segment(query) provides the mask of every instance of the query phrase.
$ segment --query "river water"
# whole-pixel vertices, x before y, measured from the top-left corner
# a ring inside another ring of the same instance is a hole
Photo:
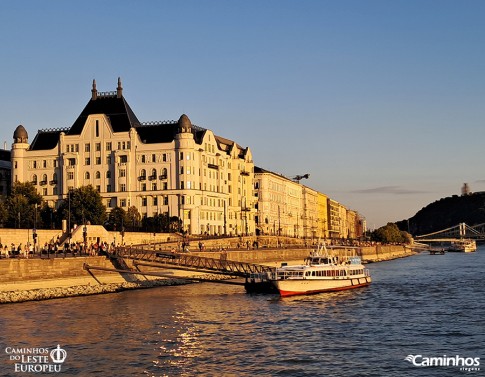
[[[368,265],[374,282],[368,287],[341,292],[281,299],[275,295],[247,295],[241,287],[208,283],[130,291],[114,294],[61,299],[0,306],[0,376],[14,376],[41,375],[40,368],[51,368],[50,375],[83,376],[434,376],[485,375],[485,290],[484,277],[485,247],[480,247],[477,253],[452,253],[432,256],[424,253],[412,257]],[[439,358],[452,357],[460,363],[482,362],[481,366],[464,370],[445,361],[443,366],[421,367],[404,360],[410,354],[420,363],[430,357]],[[46,356],[58,346],[65,351],[65,363],[55,365]]]

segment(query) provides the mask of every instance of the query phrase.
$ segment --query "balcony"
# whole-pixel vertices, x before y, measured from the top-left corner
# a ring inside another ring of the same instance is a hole
[[[52,185],[56,185],[57,184],[57,180],[51,180],[50,183]]]
[[[47,185],[47,180],[42,180],[44,181],[40,181],[39,184],[42,186]]]
[[[241,171],[241,175],[248,176],[250,175],[250,173],[246,171]]]
[[[37,185],[38,182],[35,180],[31,182],[33,185]]]
[[[152,175],[147,178],[151,181],[156,179],[158,177],[156,175]]]
[[[207,164],[208,168],[212,169],[219,170],[219,166],[215,164],[208,164],[208,166]]]
[[[162,180],[167,179],[167,175],[165,174],[163,174],[159,176],[159,179]]]
[[[138,179],[140,181],[145,181],[146,180],[146,176],[139,176]]]

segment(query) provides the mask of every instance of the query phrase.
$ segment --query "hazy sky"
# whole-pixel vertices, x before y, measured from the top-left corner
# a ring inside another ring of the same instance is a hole
[[[91,97],[91,81],[96,78],[98,91],[115,91],[118,75],[122,78],[125,97],[141,121],[178,119],[185,112],[193,123],[251,148],[256,165],[289,176],[310,173],[310,179],[301,181],[364,215],[370,228],[410,217],[433,200],[459,193],[465,181],[473,191],[485,190],[484,152],[485,130],[485,1],[404,0],[366,1],[245,0],[241,1],[38,1],[0,1],[0,141],[10,148],[13,132],[18,124],[24,124],[31,142],[39,128],[70,127]]]

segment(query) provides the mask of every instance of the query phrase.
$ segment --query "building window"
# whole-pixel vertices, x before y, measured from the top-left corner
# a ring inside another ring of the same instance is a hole
[[[85,165],[90,165],[90,158],[88,157],[86,158],[85,159]]]
[[[141,157],[141,161],[142,163],[146,163],[146,159],[145,155],[142,155]]]
[[[76,159],[74,158],[69,158],[68,161],[68,166],[75,166],[76,164]]]
[[[99,137],[99,121],[97,120],[96,119],[95,130],[96,137]]]
[[[124,169],[120,169],[120,177],[126,177],[126,170]]]
[[[45,160],[43,160],[43,168],[47,168],[47,161]]]
[[[180,189],[184,189],[184,181],[181,181],[180,184]]]
[[[142,197],[142,206],[145,206],[143,207],[147,206],[147,198],[146,197]]]
[[[101,151],[101,143],[96,143],[95,146],[95,150],[97,151]]]
[[[47,188],[43,188],[43,196],[47,196],[48,195],[47,190]]]
[[[112,142],[106,142],[106,151],[111,151],[112,149]]]
[[[126,184],[122,183],[121,185],[120,183],[120,190],[118,191],[125,192],[126,192]]]
[[[120,207],[126,207],[126,199],[120,199]]]
[[[162,161],[165,162],[167,161],[167,156],[164,152],[164,154],[162,154]]]
[[[91,173],[87,172],[85,174],[85,179],[88,180],[90,179],[90,174]]]
[[[37,161],[33,161],[33,168],[36,169],[37,167]]]
[[[96,163],[96,165],[100,165],[101,163],[101,157],[96,157],[96,161],[95,159]]]
[[[183,152],[180,152],[180,160],[183,160],[184,158],[184,156]]]
[[[32,180],[32,184],[37,185],[38,182],[37,175],[34,174]]]
[[[146,191],[146,183],[142,183],[141,187],[141,191]]]
[[[90,144],[88,143],[86,144],[85,145],[85,152],[90,152]]]
[[[109,183],[107,186],[107,192],[111,192],[111,186]]]
[[[101,174],[100,173],[99,171],[96,171],[95,176],[96,179],[100,179]]]
[[[153,206],[157,206],[158,204],[158,197],[154,196],[156,197],[153,197]]]
[[[106,178],[109,178],[107,179],[111,178],[111,171],[108,170],[106,173]]]
[[[120,157],[120,163],[127,163],[127,155],[123,155],[121,156]]]
[[[68,172],[67,177],[68,180],[73,180],[74,178],[74,173],[72,172]]]
[[[168,205],[168,196],[164,196],[163,199],[163,203],[164,205]]]
[[[152,191],[156,191],[157,189],[157,184],[156,183],[152,183]]]
[[[154,162],[155,164],[156,160],[156,155],[154,154],[152,154],[152,162]]]
[[[100,185],[96,185],[96,191],[99,192],[101,191]]]
[[[107,156],[106,159],[106,164],[109,165],[111,164],[111,156]]]
[[[167,190],[168,188],[168,184],[169,183],[165,182],[163,184],[163,190]]]

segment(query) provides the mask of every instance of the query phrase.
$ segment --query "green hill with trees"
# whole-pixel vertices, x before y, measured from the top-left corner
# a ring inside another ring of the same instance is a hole
[[[399,229],[404,231],[408,231],[413,235],[422,235],[442,230],[459,224],[463,222],[470,226],[485,223],[485,192],[478,192],[461,196],[455,195],[437,200],[423,208],[412,217],[406,220],[403,220],[396,223]]]

